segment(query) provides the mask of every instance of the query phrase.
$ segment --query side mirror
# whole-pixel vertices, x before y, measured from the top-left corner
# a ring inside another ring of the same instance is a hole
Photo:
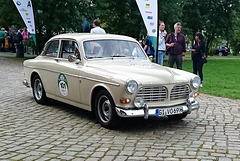
[[[75,62],[77,59],[78,58],[74,55],[69,55],[68,57],[68,61],[71,62]]]

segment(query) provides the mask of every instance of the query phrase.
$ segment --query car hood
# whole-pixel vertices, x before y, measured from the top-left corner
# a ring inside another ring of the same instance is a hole
[[[137,81],[138,83],[143,84],[168,84],[177,83],[188,82],[189,80],[189,74],[194,75],[190,73],[175,69],[162,66],[155,63],[151,63],[150,61],[146,60],[127,60],[125,59],[124,61],[120,60],[109,60],[94,62],[94,61],[87,63],[85,67],[91,70],[91,74],[94,70],[97,75],[107,76],[108,78],[109,79],[126,81],[132,79]]]

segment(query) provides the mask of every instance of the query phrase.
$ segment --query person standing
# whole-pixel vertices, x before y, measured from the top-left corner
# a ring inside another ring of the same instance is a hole
[[[195,41],[192,47],[192,53],[193,69],[193,73],[197,75],[197,73],[198,73],[201,80],[200,88],[201,87],[203,87],[202,83],[203,81],[203,71],[202,73],[203,65],[203,60],[206,56],[205,55],[205,44],[203,35],[199,32],[198,31],[195,35]]]
[[[1,28],[0,33],[0,51],[5,51],[5,39],[6,35],[5,30],[4,28]]]
[[[28,53],[28,46],[26,44],[30,37],[30,35],[26,27],[24,27],[24,28],[21,34],[22,34],[22,40],[23,38],[22,42],[23,40],[24,49],[24,53]]]
[[[146,42],[144,48],[145,53],[146,53],[151,60],[154,58],[154,50],[152,42],[149,36],[149,34],[147,34],[147,37]]]
[[[158,64],[163,65],[163,61],[166,55],[166,48],[165,39],[167,35],[167,33],[165,29],[165,25],[163,21],[160,21],[159,24],[159,36],[158,51]]]
[[[16,50],[16,56],[19,57],[24,57],[24,51],[22,50],[24,50],[22,42],[23,39],[22,34],[23,29],[19,29],[17,35]]]
[[[181,24],[180,22],[176,22],[178,23],[174,24],[174,32],[168,35],[166,41],[166,47],[170,48],[169,49],[168,62],[168,66],[172,68],[173,68],[174,63],[176,62],[177,68],[178,69],[182,70],[182,62],[184,61],[186,49],[185,36],[181,33]]]
[[[95,27],[91,29],[90,32],[90,33],[101,34],[106,34],[105,30],[104,29],[100,27],[101,21],[99,19],[95,19],[93,22],[93,27]]]

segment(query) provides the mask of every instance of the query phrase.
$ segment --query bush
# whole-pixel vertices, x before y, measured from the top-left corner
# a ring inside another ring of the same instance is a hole
[[[208,52],[208,56],[212,56],[215,55],[216,49],[214,48],[210,48]]]

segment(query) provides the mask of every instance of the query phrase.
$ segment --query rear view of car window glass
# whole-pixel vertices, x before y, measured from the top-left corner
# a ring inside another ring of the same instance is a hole
[[[146,58],[146,56],[141,49],[141,47],[136,43],[131,41],[117,40],[98,40],[96,41],[88,41],[84,42],[84,49],[86,58],[90,59],[95,58],[118,57],[131,57]]]
[[[59,40],[55,40],[50,42],[49,43],[45,52],[43,55],[46,56],[53,57],[57,57],[57,56],[59,49]]]
[[[62,43],[61,48],[61,52],[60,57],[63,58],[67,59],[69,55],[74,55],[78,58],[80,58],[80,55],[78,50],[78,46],[76,42],[67,40],[63,40]]]

